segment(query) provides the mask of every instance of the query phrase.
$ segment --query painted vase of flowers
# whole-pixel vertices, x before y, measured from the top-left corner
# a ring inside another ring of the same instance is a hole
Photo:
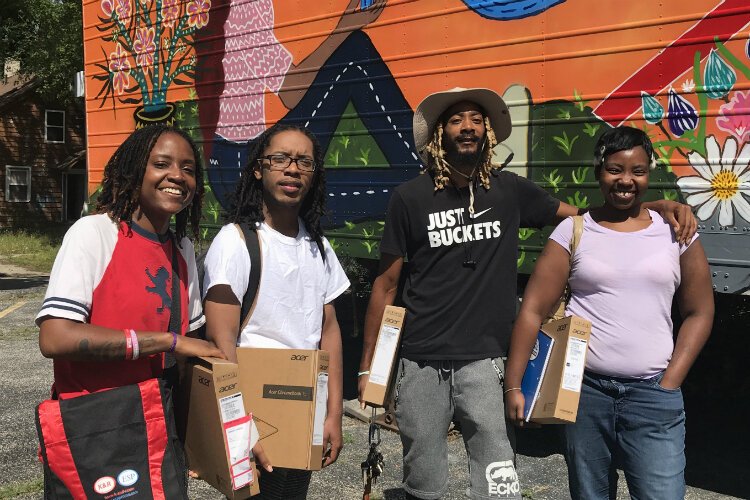
[[[137,128],[156,123],[172,124],[174,120],[175,106],[167,101],[167,91],[174,86],[188,86],[193,84],[195,79],[196,57],[193,50],[193,43],[196,32],[208,24],[211,0],[101,0],[101,9],[99,31],[104,32],[103,40],[110,43],[111,50],[103,49],[103,61],[95,64],[102,72],[92,77],[102,83],[97,98],[101,100],[100,107],[111,101],[113,108],[116,100],[124,104],[139,104],[134,113]]]

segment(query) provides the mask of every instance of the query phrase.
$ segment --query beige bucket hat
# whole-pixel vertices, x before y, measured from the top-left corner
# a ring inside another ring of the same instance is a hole
[[[510,113],[503,99],[495,91],[485,88],[475,88],[469,89],[457,87],[452,89],[431,94],[424,98],[422,102],[418,105],[413,117],[413,131],[415,146],[423,162],[427,163],[428,159],[425,148],[430,141],[435,127],[440,117],[446,109],[459,102],[468,101],[478,104],[486,112],[499,144],[510,136],[512,128]]]

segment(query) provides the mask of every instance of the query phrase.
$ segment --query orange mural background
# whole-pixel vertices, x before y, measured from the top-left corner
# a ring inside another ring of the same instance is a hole
[[[519,84],[527,88],[535,104],[553,100],[571,100],[574,90],[593,106],[721,2],[714,0],[692,0],[655,4],[569,0],[535,16],[509,21],[498,21],[481,17],[459,0],[389,1],[378,21],[364,28],[395,78],[407,102],[414,108],[425,95],[448,88],[478,86],[491,88],[501,93],[512,84]],[[103,44],[98,30],[102,0],[84,2],[84,11],[89,153],[89,189],[92,193],[100,181],[103,165],[116,147],[134,128],[133,112],[136,105],[109,102],[100,107],[101,100],[96,97],[99,89],[93,76],[102,72],[93,65],[105,62],[103,54],[111,50],[114,44]],[[275,36],[298,62],[308,56],[334,28],[340,15],[349,3],[345,0],[313,2],[296,0],[275,0]],[[271,124],[284,116],[287,110],[276,95],[266,91],[266,120]],[[191,88],[181,87],[168,89],[168,102],[189,99]],[[740,57],[747,35],[747,31],[732,35],[736,40],[727,44],[728,48]],[[674,82],[675,88],[691,77],[692,68],[687,67]],[[690,172],[686,163],[677,161],[674,170],[681,176]],[[716,133],[715,126],[709,125],[708,133]]]

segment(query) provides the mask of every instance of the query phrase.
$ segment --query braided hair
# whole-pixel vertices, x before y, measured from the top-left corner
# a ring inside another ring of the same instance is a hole
[[[425,148],[428,158],[428,163],[426,171],[432,173],[436,191],[444,189],[450,178],[450,167],[445,158],[446,152],[443,145],[444,125],[446,117],[444,115],[439,121],[433,133],[432,139]],[[482,152],[481,164],[478,169],[479,180],[484,188],[488,190],[490,186],[489,174],[495,169],[500,167],[492,163],[493,150],[498,144],[494,130],[491,125],[489,118],[484,115],[485,133],[485,146]]]
[[[201,156],[193,140],[182,130],[171,126],[161,125],[152,125],[134,131],[117,149],[105,166],[101,192],[97,200],[96,213],[107,213],[113,222],[124,222],[131,228],[133,214],[140,205],[140,192],[149,156],[159,137],[166,133],[173,133],[183,138],[189,143],[195,157],[195,174],[196,188],[191,204],[175,215],[175,235],[178,243],[185,235],[189,220],[193,238],[198,239],[204,189]]]
[[[249,144],[248,161],[237,184],[227,217],[227,221],[238,224],[243,223],[258,224],[264,220],[263,207],[263,187],[262,180],[255,177],[254,171],[260,168],[259,160],[275,135],[287,131],[297,131],[309,138],[313,146],[313,157],[316,167],[313,173],[310,189],[301,204],[299,215],[308,233],[315,242],[324,258],[325,254],[322,240],[323,234],[320,221],[325,214],[326,192],[326,182],[324,164],[324,152],[317,138],[306,128],[296,125],[278,123],[266,130]]]

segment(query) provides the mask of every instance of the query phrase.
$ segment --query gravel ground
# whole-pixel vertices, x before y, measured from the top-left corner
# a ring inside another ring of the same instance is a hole
[[[41,499],[41,469],[36,459],[37,441],[33,420],[34,405],[48,396],[52,378],[52,363],[41,356],[37,343],[37,331],[32,322],[43,298],[44,278],[26,277],[0,277],[0,384],[1,403],[0,408],[0,471],[0,498]],[[549,445],[553,438],[550,429],[542,429],[519,437],[518,465],[524,496],[533,499],[569,499],[564,459]],[[367,451],[367,424],[345,416],[343,424],[345,447],[337,463],[324,471],[315,473],[308,497],[313,500],[361,498],[362,488],[359,465]],[[384,475],[374,488],[371,499],[404,499],[401,487],[401,445],[397,434],[383,430],[381,448],[385,463]],[[449,436],[449,489],[445,499],[463,499],[467,488],[466,457],[460,435]],[[190,480],[190,497],[196,499],[221,499],[221,494],[201,481]],[[722,499],[737,498],[690,486],[687,499]],[[621,479],[618,498],[628,498],[626,487]],[[11,492],[12,487],[28,492],[18,495]],[[712,475],[720,471],[707,471]],[[12,306],[17,308],[7,313]]]

